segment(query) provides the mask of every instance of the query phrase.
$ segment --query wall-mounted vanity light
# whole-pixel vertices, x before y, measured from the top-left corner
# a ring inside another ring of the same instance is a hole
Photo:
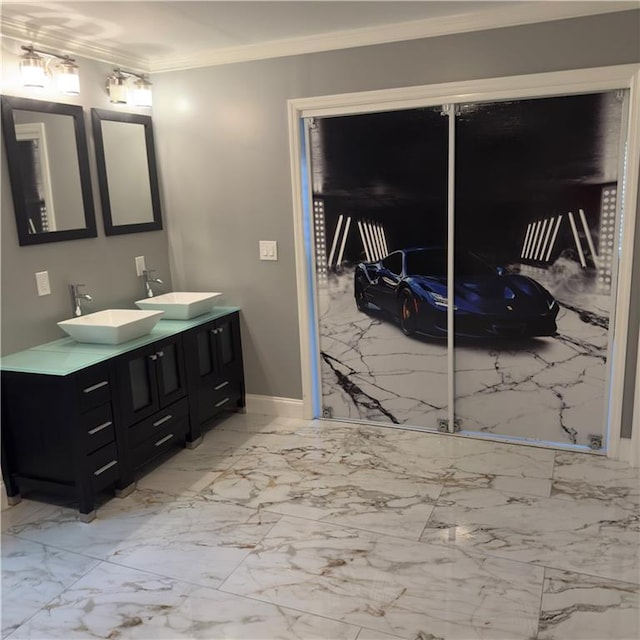
[[[120,104],[126,104],[130,101],[129,98],[130,90],[134,96],[132,101],[135,106],[146,107],[152,107],[152,102],[151,83],[145,75],[140,74],[115,68],[112,74],[109,75],[106,80],[106,87],[111,103]],[[135,77],[132,91],[128,80]]]
[[[59,91],[64,94],[71,95],[78,95],[80,91],[78,67],[73,59],[68,56],[36,49],[32,45],[20,47],[26,52],[20,57],[20,66],[21,78],[23,86],[41,88],[46,86],[49,76],[54,74],[49,68],[51,60],[56,59],[61,61],[56,67],[55,74]]]

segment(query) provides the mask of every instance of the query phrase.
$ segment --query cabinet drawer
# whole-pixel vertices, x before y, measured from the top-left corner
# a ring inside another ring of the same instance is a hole
[[[80,372],[76,377],[76,384],[79,400],[79,406],[80,412],[84,412],[106,403],[110,401],[111,392],[110,389],[108,369],[107,365],[98,365]]]
[[[240,394],[240,383],[236,380],[219,380],[212,384],[203,385],[200,390],[199,397],[199,422],[205,421],[223,411],[228,410],[235,410],[237,407],[237,400]]]
[[[86,453],[90,453],[109,443],[114,441],[114,429],[111,405],[107,403],[85,413],[81,417],[81,428],[86,440]]]
[[[168,427],[184,422],[188,423],[188,398],[184,398],[156,413],[152,416],[133,425],[129,428],[130,440],[133,447],[148,439],[153,438],[155,434]]]
[[[164,425],[158,429],[154,435],[133,448],[132,454],[134,467],[138,468],[159,455],[169,450],[173,447],[184,442],[186,434],[188,430],[188,420],[186,415],[182,419],[175,422],[168,426]]]
[[[115,443],[111,443],[87,456],[87,464],[92,484],[95,490],[101,489],[113,483],[118,480],[120,472],[120,466]]]

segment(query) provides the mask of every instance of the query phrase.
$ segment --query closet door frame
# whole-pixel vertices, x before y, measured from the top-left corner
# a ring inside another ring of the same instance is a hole
[[[302,416],[309,419],[319,416],[318,339],[314,255],[310,225],[311,187],[308,174],[308,143],[304,119],[312,117],[346,115],[399,110],[440,105],[532,98],[591,93],[616,89],[629,89],[629,107],[626,136],[627,142],[625,175],[621,177],[624,195],[615,312],[612,319],[615,338],[608,367],[609,373],[607,436],[607,456],[614,458],[625,457],[640,461],[640,439],[635,422],[632,442],[633,452],[620,450],[620,434],[624,385],[624,375],[629,328],[630,297],[634,247],[640,252],[640,239],[634,238],[640,164],[640,64],[614,66],[477,80],[295,99],[288,101],[290,164],[292,186],[302,385]]]

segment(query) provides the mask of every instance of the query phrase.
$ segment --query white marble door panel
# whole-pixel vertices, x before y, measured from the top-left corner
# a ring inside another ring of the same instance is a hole
[[[312,250],[315,260],[319,413],[328,418],[438,430],[452,408],[462,431],[554,444],[605,447],[611,314],[615,306],[616,242],[619,232],[619,177],[624,115],[624,92],[612,91],[602,93],[456,105],[454,122],[441,107],[313,119],[309,126]],[[429,270],[408,273],[405,263],[397,275],[385,269],[394,253],[429,246],[453,255],[454,274]],[[416,331],[407,331],[401,297],[405,284],[415,299]],[[454,313],[455,349],[453,371],[447,345],[446,305]],[[487,272],[464,271],[477,258],[487,267]],[[456,291],[452,305],[448,300],[447,276],[452,276]],[[448,170],[449,139],[455,150],[454,169]]]
[[[312,194],[312,230],[315,259],[318,326],[318,366],[320,373],[320,402],[324,417],[438,429],[438,420],[447,416],[448,371],[446,335],[436,330],[430,332],[431,337],[406,335],[401,326],[403,289],[412,302],[407,311],[424,317],[424,312],[438,316],[446,329],[446,291],[448,119],[438,107],[321,118],[308,122]],[[382,262],[387,256],[408,248],[437,247],[443,257],[444,272],[439,273],[439,308],[412,275],[403,268],[386,271]]]
[[[466,276],[457,269],[454,275],[459,310],[455,313],[455,412],[463,431],[477,431],[535,441],[590,446],[594,437],[605,438],[610,313],[615,305],[615,239],[618,222],[617,182],[621,153],[623,103],[617,92],[603,93],[464,105],[456,120],[456,164],[455,261],[472,251],[489,265],[494,274]],[[461,316],[463,305],[474,306],[473,322]],[[473,338],[463,336],[470,325]]]

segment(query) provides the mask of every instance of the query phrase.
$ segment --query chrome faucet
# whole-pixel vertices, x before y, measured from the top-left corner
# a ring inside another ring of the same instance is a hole
[[[82,311],[81,300],[85,300],[90,303],[93,299],[91,295],[84,293],[79,292],[80,287],[86,286],[83,284],[70,284],[69,287],[71,297],[73,314],[74,316],[78,317],[82,315]]]
[[[154,283],[161,285],[164,284],[162,280],[153,276],[155,270],[150,269],[143,271],[143,275],[146,292],[146,297],[153,297],[154,293],[152,285]]]

